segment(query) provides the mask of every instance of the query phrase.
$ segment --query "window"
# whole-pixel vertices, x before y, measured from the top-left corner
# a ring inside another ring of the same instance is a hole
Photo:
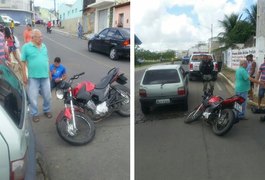
[[[145,78],[144,76],[143,83],[144,85],[153,84],[162,84],[175,83],[179,83],[180,81],[179,75],[177,70],[173,69],[164,69],[162,70],[150,70],[145,73]]]
[[[75,13],[77,13],[77,7],[75,10]]]
[[[25,95],[23,89],[23,87],[20,82],[7,66],[0,64],[0,104],[4,109],[9,116],[18,127],[22,127],[23,123],[23,118],[25,113],[24,110]]]
[[[205,55],[199,54],[201,55],[193,55],[192,58],[193,61],[199,61],[209,59],[209,60],[213,60],[212,56],[210,55]]]
[[[120,13],[122,14],[119,14],[118,25],[118,27],[123,27],[124,25],[124,13]]]

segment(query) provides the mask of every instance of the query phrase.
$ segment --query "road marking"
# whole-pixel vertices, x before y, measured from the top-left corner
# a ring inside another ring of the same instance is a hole
[[[97,61],[93,59],[91,59],[86,55],[83,54],[68,47],[56,41],[55,41],[52,39],[46,36],[44,37],[55,43],[69,50],[70,51],[75,52],[73,53],[79,54],[79,55],[89,59],[90,61],[94,61],[96,63],[104,66],[108,68],[113,68],[113,66],[104,64],[103,62]]]

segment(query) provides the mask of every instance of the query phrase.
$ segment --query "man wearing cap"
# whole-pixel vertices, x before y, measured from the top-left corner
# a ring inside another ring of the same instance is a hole
[[[256,63],[257,62],[253,61],[253,56],[254,55],[250,54],[246,56],[247,64],[248,62],[247,66],[246,70],[247,70],[249,75],[251,78],[255,78],[254,74],[255,74],[256,67]],[[253,92],[254,84],[252,81],[251,84],[250,89],[248,93],[249,95],[249,99],[252,100],[253,100]]]

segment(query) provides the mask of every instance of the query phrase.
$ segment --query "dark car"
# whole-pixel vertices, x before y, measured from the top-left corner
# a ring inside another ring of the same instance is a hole
[[[128,28],[106,28],[99,33],[95,35],[90,39],[88,41],[88,51],[92,52],[93,51],[104,53],[109,55],[110,59],[115,60],[119,59],[119,57],[125,57],[129,58],[130,56],[130,29]],[[136,40],[136,45],[137,43],[139,44],[140,43],[137,37]]]

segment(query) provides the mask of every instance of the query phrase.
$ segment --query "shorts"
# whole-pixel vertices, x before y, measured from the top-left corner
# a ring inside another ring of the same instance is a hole
[[[265,89],[264,87],[260,87],[259,89],[258,96],[259,98],[263,98],[264,97]]]
[[[9,49],[9,53],[14,52],[15,52],[17,48],[14,46],[10,46],[8,47]]]

